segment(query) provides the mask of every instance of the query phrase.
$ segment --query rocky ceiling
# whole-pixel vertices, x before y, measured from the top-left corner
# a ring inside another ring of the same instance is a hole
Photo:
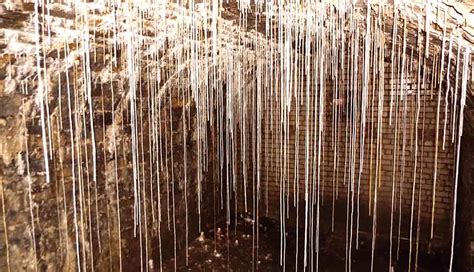
[[[385,62],[399,64],[397,72],[400,76],[401,96],[411,94],[402,87],[409,71],[418,78],[418,86],[430,84],[438,87],[431,94],[437,93],[439,114],[441,97],[452,97],[451,104],[456,109],[459,104],[458,119],[463,120],[462,115],[467,93],[472,92],[472,53],[474,49],[472,3],[449,1],[426,2],[416,1],[389,3],[384,2],[308,1],[303,2],[237,1],[185,1],[173,3],[162,0],[158,1],[60,1],[40,0],[25,2],[20,0],[3,2],[0,9],[0,97],[20,96],[29,106],[30,112],[16,103],[22,114],[12,112],[8,115],[15,115],[19,127],[25,127],[20,115],[31,117],[41,123],[41,139],[46,185],[50,182],[49,165],[52,149],[47,141],[54,135],[48,125],[52,116],[61,115],[60,97],[67,91],[81,96],[81,104],[68,114],[77,117],[76,131],[91,126],[91,133],[83,140],[90,143],[93,156],[91,164],[94,182],[97,175],[95,155],[101,147],[95,142],[93,93],[96,85],[118,82],[117,95],[121,96],[125,111],[131,116],[126,125],[132,128],[130,145],[138,151],[136,110],[141,87],[151,87],[158,98],[167,92],[182,98],[186,88],[187,102],[196,105],[196,128],[206,128],[211,118],[223,118],[228,125],[218,133],[234,136],[239,118],[245,119],[246,102],[241,95],[247,93],[255,105],[262,103],[262,97],[273,95],[275,89],[280,92],[279,103],[281,110],[289,112],[294,91],[290,80],[298,75],[301,83],[306,78],[293,72],[305,69],[305,75],[314,77],[315,85],[324,86],[325,81],[350,72],[360,77],[360,84],[346,85],[347,93],[359,93],[365,107],[370,83],[382,94],[379,103],[383,104]],[[10,165],[14,157],[23,151],[19,137],[8,135],[12,141],[0,143],[0,152],[6,165]],[[202,129],[197,138],[199,167],[198,172],[198,184],[205,167],[207,140],[206,129]],[[445,81],[459,85],[455,92],[444,92]],[[377,62],[376,76],[369,80],[370,66]],[[138,182],[136,176],[137,154],[133,153],[134,184]],[[261,107],[255,106],[257,121],[262,119]],[[458,129],[459,138],[462,133],[462,121],[452,125]],[[319,120],[323,120],[323,110],[320,101]],[[379,123],[384,113],[379,109]],[[342,95],[333,101],[345,100]],[[367,122],[363,113],[361,124]],[[221,104],[225,95],[226,107]],[[426,73],[433,75],[428,81]],[[321,102],[324,95],[319,92]],[[71,146],[75,142],[71,135]],[[67,82],[71,76],[73,83]]]
[[[350,4],[340,1],[293,3],[286,4],[258,1],[185,1],[181,3],[141,1],[118,2],[112,1],[38,1],[34,2],[16,1],[6,1],[2,3],[0,17],[0,45],[4,67],[14,62],[22,69],[11,68],[5,80],[3,92],[8,93],[18,89],[19,84],[26,80],[41,79],[34,75],[42,72],[35,68],[39,54],[46,56],[45,74],[63,69],[81,58],[85,51],[92,51],[95,67],[92,72],[103,77],[109,73],[98,73],[97,52],[104,52],[102,64],[111,61],[115,64],[119,63],[117,52],[133,42],[132,53],[147,61],[157,61],[159,56],[170,56],[180,48],[192,46],[193,40],[201,43],[212,53],[206,56],[225,56],[219,53],[224,50],[245,51],[251,52],[260,45],[255,41],[262,40],[268,46],[278,48],[278,41],[270,33],[278,33],[278,28],[297,29],[305,17],[311,15],[315,24],[320,16],[325,18],[322,23],[330,35],[346,32],[345,38],[350,38],[353,21],[363,30],[367,13],[381,21],[386,43],[391,43],[395,24],[397,28],[397,43],[403,43],[403,29],[406,28],[407,48],[421,49],[418,43],[425,37],[430,37],[428,49],[422,50],[433,59],[440,54],[444,39],[445,54],[450,37],[454,37],[453,43],[474,50],[474,2],[449,0],[425,3],[425,1],[375,1],[368,4],[364,1],[356,1]],[[68,47],[70,63],[55,61],[67,43],[72,45]],[[159,66],[174,65],[161,58]],[[123,66],[121,77],[126,77],[128,66]],[[217,60],[203,60],[215,65]],[[126,54],[121,54],[122,60],[126,59]],[[282,15],[286,16],[284,20],[277,17]]]

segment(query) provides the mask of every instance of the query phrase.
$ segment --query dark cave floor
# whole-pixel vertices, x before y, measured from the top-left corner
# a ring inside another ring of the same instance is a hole
[[[240,214],[237,220],[233,220],[229,226],[229,237],[227,237],[227,225],[224,221],[216,225],[216,232],[211,229],[189,243],[188,254],[188,265],[184,254],[178,255],[176,263],[176,271],[295,271],[296,259],[296,228],[287,227],[285,269],[280,264],[280,226],[279,222],[266,218],[260,218],[259,223],[259,235],[258,254],[257,248],[253,246],[257,241],[253,239],[253,221],[251,216]],[[334,233],[321,231],[320,240],[319,271],[345,271],[345,230],[335,229]],[[351,271],[370,271],[371,259],[371,247],[370,234],[360,235],[359,247],[356,251],[354,242],[352,252]],[[418,271],[446,271],[445,257],[433,254],[429,255],[420,251],[418,266]],[[389,245],[376,245],[380,248],[375,250],[374,263],[374,271],[388,271]],[[408,247],[400,247],[399,262],[396,262],[396,244],[394,250],[394,260],[392,264],[394,271],[408,271]],[[304,229],[300,227],[298,238],[298,271],[303,271],[303,259]],[[171,258],[163,263],[163,271],[174,271],[175,260]],[[415,254],[413,253],[412,266],[414,262]],[[313,258],[313,264],[317,261]]]

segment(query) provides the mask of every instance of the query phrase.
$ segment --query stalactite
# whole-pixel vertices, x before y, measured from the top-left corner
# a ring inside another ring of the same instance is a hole
[[[454,181],[453,202],[452,221],[451,244],[451,251],[450,256],[449,271],[451,272],[453,269],[454,249],[454,245],[456,229],[457,214],[456,213],[457,208],[459,172],[461,139],[463,131],[464,115],[464,108],[466,104],[467,89],[468,73],[470,51],[470,47],[466,47],[464,52],[463,61],[463,66],[461,87],[460,102],[460,107],[458,121],[459,119],[458,135],[456,151],[456,160]],[[461,65],[458,62],[457,65]]]
[[[443,176],[440,172],[445,154],[454,153],[455,175],[451,244],[453,248],[463,110],[466,102],[472,45],[463,38],[460,27],[451,29],[448,11],[440,8],[441,3],[421,3],[419,15],[413,16],[411,4],[401,3],[385,4],[369,1],[360,6],[354,2],[283,1],[237,0],[238,14],[233,14],[224,1],[110,1],[94,3],[79,0],[65,1],[74,17],[67,23],[53,24],[50,0],[35,0],[31,26],[34,31],[33,69],[36,105],[39,109],[42,159],[46,184],[55,181],[58,219],[61,255],[73,248],[77,271],[97,269],[103,248],[112,247],[118,251],[120,272],[127,261],[122,234],[132,226],[122,225],[126,208],[133,213],[133,238],[138,242],[141,271],[154,270],[155,243],[158,239],[159,271],[165,270],[162,235],[173,235],[173,270],[181,270],[181,262],[190,265],[190,245],[195,235],[191,219],[196,217],[199,232],[205,232],[208,198],[214,197],[214,217],[224,215],[227,232],[228,263],[232,220],[237,231],[238,212],[252,213],[252,270],[259,270],[261,235],[259,226],[262,215],[279,215],[279,263],[284,271],[295,257],[296,269],[319,270],[323,262],[322,241],[325,206],[331,205],[331,233],[336,233],[339,220],[345,221],[344,246],[345,270],[352,271],[354,254],[360,249],[363,217],[368,214],[371,236],[371,271],[376,270],[375,263],[379,234],[385,230],[378,228],[384,201],[390,202],[389,254],[388,270],[395,269],[394,254],[399,261],[405,223],[409,226],[408,270],[418,269],[424,187],[431,187],[430,238],[435,239],[434,226],[439,207],[437,191]],[[433,156],[425,151],[425,138],[428,128],[426,95],[435,96],[436,124]],[[34,205],[26,139],[27,176],[33,249],[36,253]],[[7,259],[10,266],[3,178],[1,188]],[[287,235],[296,217],[296,252],[291,252]],[[433,180],[429,183],[424,176],[425,162],[434,160]],[[337,212],[338,200],[345,197],[345,217]],[[107,124],[105,114],[109,96],[111,100],[111,124]],[[72,191],[67,189],[64,174],[69,166]],[[130,189],[122,184],[128,179],[119,175],[130,171]],[[51,174],[58,157],[61,176]],[[100,106],[95,96],[98,81],[101,87]],[[110,79],[110,94],[101,88]],[[409,202],[410,219],[403,216],[407,211],[406,198]],[[182,232],[185,248],[179,247]],[[56,80],[58,85],[57,93],[51,86]],[[386,187],[391,200],[384,200]],[[134,200],[132,204],[122,200],[128,197]],[[176,115],[176,104],[183,108]],[[132,169],[121,169],[128,162]],[[63,146],[68,151],[56,153]],[[70,246],[69,235],[75,236]],[[100,218],[104,210],[108,218]],[[103,197],[108,203],[101,207]],[[180,259],[182,249],[186,260]],[[211,181],[213,194],[208,191]]]
[[[441,49],[441,60],[439,74],[437,74],[439,82],[438,83],[438,93],[436,117],[435,143],[434,168],[434,176],[432,201],[431,238],[433,238],[434,232],[435,213],[436,197],[436,190],[438,174],[438,166],[439,142],[438,144],[439,138],[439,132],[440,112],[440,108],[442,92],[441,92],[443,80],[443,74],[445,63],[444,65],[445,53],[446,32],[446,28],[447,27],[443,27],[443,35]],[[444,13],[444,26],[446,25],[446,13]]]
[[[40,36],[39,10],[39,0],[35,0],[35,11],[34,15],[35,27],[35,32],[36,36],[35,43],[36,67],[36,71],[38,79],[38,101],[40,109],[41,121],[42,140],[43,148],[43,156],[45,168],[46,176],[46,180],[49,184],[50,180],[48,148],[46,130],[46,124],[44,104],[48,103],[47,99],[45,103],[45,85],[48,84],[44,82],[44,78],[41,66],[41,59],[42,59],[40,47],[41,47],[40,43],[42,40]]]
[[[409,259],[408,268],[411,272],[412,264],[413,233],[414,211],[415,200],[417,177],[418,155],[418,149],[419,145],[418,142],[419,134],[418,129],[419,119],[421,107],[420,85],[421,81],[420,77],[421,63],[421,54],[418,54],[418,58],[417,62],[416,73],[417,86],[416,93],[416,110],[414,124],[415,122],[415,136],[414,149],[415,147],[414,156],[413,176],[412,185],[411,207],[410,216],[410,221],[409,244]],[[420,25],[418,25],[417,39],[417,43],[420,48],[421,46],[421,32]]]

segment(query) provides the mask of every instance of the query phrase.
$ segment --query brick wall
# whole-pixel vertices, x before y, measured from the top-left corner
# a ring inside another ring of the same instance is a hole
[[[319,108],[314,108],[315,90],[311,85],[310,104],[306,100],[306,91],[299,93],[298,103],[294,96],[288,117],[288,129],[281,126],[280,97],[266,98],[264,104],[261,140],[261,160],[260,171],[261,179],[260,214],[280,219],[282,202],[288,211],[286,224],[295,225],[297,196],[300,213],[300,225],[304,210],[305,178],[306,163],[308,158],[308,180],[310,192],[320,186],[323,228],[330,229],[333,216],[336,228],[346,224],[346,218],[348,194],[347,190],[351,180],[351,126],[355,125],[355,136],[353,146],[354,217],[356,215],[358,202],[360,211],[360,231],[372,233],[372,212],[374,207],[376,168],[379,164],[377,196],[377,214],[378,234],[387,235],[389,230],[392,198],[392,186],[394,186],[394,235],[401,217],[401,237],[408,237],[413,203],[413,229],[416,229],[419,208],[421,234],[419,239],[423,242],[429,241],[432,213],[437,108],[438,102],[436,76],[427,69],[426,86],[420,86],[420,114],[417,128],[415,124],[417,83],[416,72],[410,70],[405,80],[406,96],[394,95],[391,126],[389,122],[392,83],[395,92],[399,93],[400,73],[396,66],[392,76],[390,61],[386,58],[383,87],[377,83],[381,75],[370,73],[370,80],[365,133],[363,165],[359,183],[359,173],[361,142],[361,122],[360,99],[362,75],[359,71],[357,93],[358,105],[356,121],[351,117],[351,92],[347,92],[347,86],[351,80],[347,71],[338,74],[339,79],[326,79],[324,102],[324,114],[321,145],[319,150],[318,114]],[[452,117],[452,104],[447,107],[446,143],[443,150],[443,140],[445,105],[443,96],[440,103],[440,117],[438,141],[437,178],[434,217],[434,238],[444,244],[449,236],[452,205],[454,157],[454,146],[451,141]],[[252,181],[256,181],[256,171],[254,153],[256,135],[250,126],[246,151],[248,192],[252,191]],[[381,124],[378,124],[379,94],[382,87],[384,91]],[[418,143],[416,177],[414,177],[416,127],[418,131]],[[309,155],[305,156],[306,132],[309,128]],[[380,141],[377,145],[377,132],[380,128]],[[340,96],[335,98],[336,83]],[[245,210],[242,198],[239,210]],[[250,201],[247,210],[252,211],[252,206]],[[247,126],[256,124],[251,119]],[[318,152],[321,160],[318,170]],[[405,147],[403,152],[403,140],[405,136]],[[241,173],[243,162],[238,167]],[[379,156],[376,147],[380,145]],[[335,110],[339,115],[336,121]],[[306,86],[304,77],[302,86]],[[248,107],[255,108],[255,103]]]

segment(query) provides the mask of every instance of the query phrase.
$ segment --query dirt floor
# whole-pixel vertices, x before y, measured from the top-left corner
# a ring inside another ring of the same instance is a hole
[[[185,256],[178,256],[176,264],[177,271],[285,271],[280,264],[280,226],[278,222],[267,218],[260,218],[259,223],[259,240],[258,249],[253,247],[256,243],[253,233],[253,221],[251,216],[240,214],[236,222],[232,222],[229,226],[229,232],[227,232],[227,226],[224,221],[216,226],[217,231],[211,230],[204,233],[189,244],[189,251],[188,266],[185,262]],[[337,228],[334,233],[321,233],[320,241],[319,271],[345,271],[345,235],[343,229],[341,234],[337,234]],[[352,260],[352,271],[370,271],[371,255],[371,249],[370,234],[361,234],[358,250],[353,249]],[[433,253],[429,255],[425,253],[419,253],[418,271],[446,271],[445,258]],[[287,271],[295,271],[296,259],[296,229],[288,227],[285,266]],[[388,271],[389,245],[377,244],[379,249],[375,251],[374,262],[374,271]],[[396,246],[394,252],[394,260],[392,264],[394,271],[407,271],[408,263],[408,250],[401,247],[399,254],[399,262],[395,261],[396,257]],[[304,231],[299,229],[298,241],[299,246],[298,271],[303,271],[303,257]],[[173,271],[175,263],[173,258],[163,263],[163,271]]]

